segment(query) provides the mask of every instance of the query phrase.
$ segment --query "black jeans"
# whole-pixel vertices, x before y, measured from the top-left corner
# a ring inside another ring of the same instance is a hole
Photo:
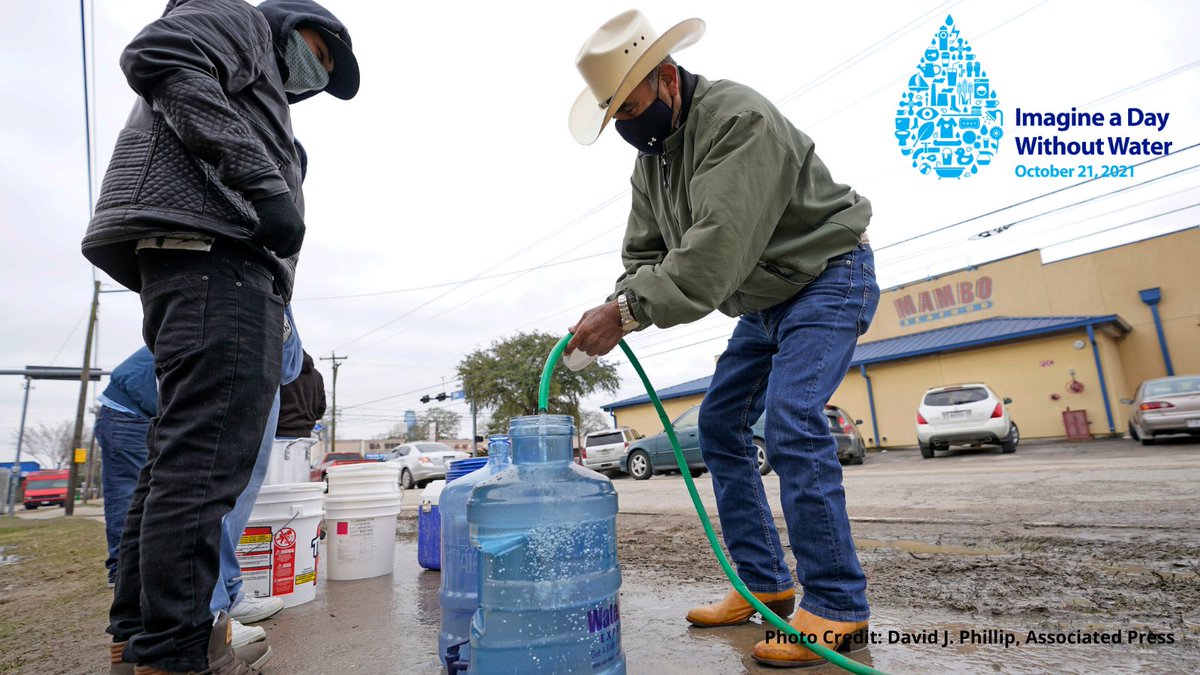
[[[198,671],[207,668],[207,644],[214,619],[209,604],[218,574],[222,516],[231,510],[250,477],[275,392],[280,382],[284,303],[265,264],[257,254],[219,240],[210,252],[149,249],[139,253],[144,338],[153,355],[159,383],[159,416],[151,421],[147,462],[140,472],[120,544],[117,581],[108,630],[117,642],[128,640],[123,660],[173,671]]]

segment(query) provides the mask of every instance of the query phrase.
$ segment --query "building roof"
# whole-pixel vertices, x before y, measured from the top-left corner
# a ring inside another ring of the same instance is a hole
[[[706,393],[711,380],[711,375],[656,391],[661,401]],[[645,394],[600,406],[608,413],[615,409],[629,407],[650,402],[649,396]]]
[[[1082,329],[1088,326],[1111,325],[1120,334],[1128,333],[1132,328],[1116,314],[1096,316],[1037,317],[996,317],[857,345],[850,366],[854,367],[958,350]],[[708,376],[663,389],[657,392],[661,400],[665,400],[706,393],[711,380]],[[607,412],[650,402],[648,395],[640,395],[600,406]]]
[[[1025,339],[1055,333],[1081,329],[1092,325],[1113,324],[1121,334],[1131,331],[1128,324],[1117,315],[1097,316],[1037,317],[996,317],[857,345],[850,367],[891,361],[938,353],[962,350],[997,343]]]

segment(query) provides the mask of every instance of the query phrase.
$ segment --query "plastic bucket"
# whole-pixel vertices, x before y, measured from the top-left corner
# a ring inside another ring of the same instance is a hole
[[[400,510],[400,497],[383,494],[363,494],[339,497],[333,494],[326,496],[327,563],[328,579],[335,581],[370,578],[392,573],[394,563],[396,518]]]
[[[276,439],[273,443],[266,476],[264,480],[263,486],[301,483],[309,481],[311,458],[311,450],[318,440],[314,438],[297,438],[295,439]]]
[[[401,493],[399,482],[400,467],[396,464],[382,463],[365,463],[331,467],[327,472],[329,497],[336,497],[364,494],[385,494],[399,497]]]
[[[236,551],[242,575],[244,592],[253,597],[280,597],[286,608],[310,602],[315,596],[320,534],[319,528],[322,517],[322,484],[303,482],[290,484],[264,486],[260,491]]]

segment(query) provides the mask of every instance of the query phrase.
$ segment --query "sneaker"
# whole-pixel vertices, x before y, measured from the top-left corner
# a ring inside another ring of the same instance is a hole
[[[262,621],[275,615],[285,607],[282,599],[274,597],[266,597],[258,598],[245,595],[242,600],[228,610],[230,617],[243,624],[249,624]]]
[[[230,618],[231,636],[231,644],[236,649],[257,642],[262,641],[266,639],[266,633],[264,629],[260,627],[245,626],[237,620]]]

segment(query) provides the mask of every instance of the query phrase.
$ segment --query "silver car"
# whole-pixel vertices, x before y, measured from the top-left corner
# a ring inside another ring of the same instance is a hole
[[[431,481],[445,478],[449,462],[470,457],[467,453],[455,450],[445,444],[433,442],[417,442],[400,445],[389,452],[384,461],[401,466],[399,481],[402,488],[422,487]]]
[[[1157,438],[1177,434],[1188,434],[1200,437],[1200,375],[1184,375],[1147,380],[1141,384],[1134,399],[1126,399],[1121,402],[1134,405],[1129,422],[1129,435],[1135,440],[1139,440],[1142,445],[1152,445]]]

